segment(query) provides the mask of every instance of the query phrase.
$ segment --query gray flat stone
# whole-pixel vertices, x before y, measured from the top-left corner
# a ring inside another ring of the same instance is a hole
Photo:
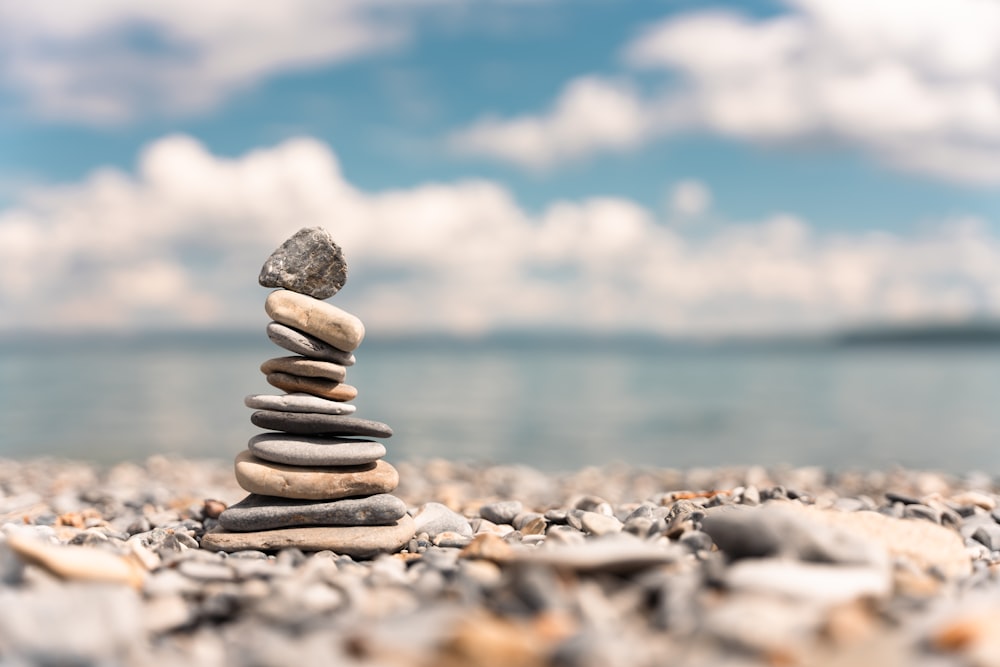
[[[393,466],[381,459],[373,463],[355,466],[331,467],[315,467],[295,466],[265,461],[244,450],[237,455],[235,461],[235,474],[237,483],[248,492],[264,495],[298,499],[327,500],[392,492],[399,482],[398,472]]]
[[[306,466],[345,466],[371,463],[385,456],[386,451],[384,445],[375,441],[338,438],[322,438],[314,436],[298,436],[281,433],[264,433],[252,437],[248,444],[249,451],[258,458],[269,461],[291,465]]]
[[[384,423],[354,417],[337,415],[272,411],[267,410],[254,412],[251,416],[252,423],[262,428],[302,435],[311,435],[358,436],[387,438],[392,436],[392,429]]]
[[[406,514],[393,526],[352,526],[289,528],[265,531],[241,532],[214,531],[205,534],[201,541],[201,548],[228,551],[237,551],[247,549],[271,551],[294,547],[306,551],[321,551],[328,550],[358,558],[369,558],[380,553],[392,553],[400,550],[414,535],[414,521]]]
[[[222,513],[219,518],[220,525],[227,530],[241,532],[308,526],[364,526],[393,525],[406,514],[406,504],[397,497],[386,494],[379,494],[361,498],[351,498],[327,502],[289,499],[251,494]]]
[[[340,248],[333,240],[328,231],[320,227],[300,229],[269,256],[263,265],[259,277],[259,284],[265,287],[284,288],[319,299],[326,299],[336,294],[343,286],[347,277],[347,265]]]
[[[248,396],[243,400],[246,407],[258,410],[264,410],[342,415],[354,413],[357,409],[355,405],[338,401],[334,401],[305,393],[291,393],[289,394],[277,395],[257,394]]]
[[[310,358],[333,362],[345,366],[352,366],[357,360],[352,353],[341,350],[315,337],[288,326],[272,321],[267,326],[266,331],[269,339],[278,346],[297,354]]]

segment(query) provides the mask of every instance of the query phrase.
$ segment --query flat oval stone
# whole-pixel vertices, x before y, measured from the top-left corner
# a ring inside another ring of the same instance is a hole
[[[413,519],[404,514],[393,526],[350,526],[290,528],[251,532],[230,532],[215,530],[204,535],[200,546],[205,549],[227,551],[240,551],[249,549],[265,551],[273,551],[293,547],[306,551],[319,551],[328,550],[358,558],[369,558],[380,553],[393,553],[402,549],[414,535]]]
[[[251,415],[252,423],[262,428],[302,435],[360,436],[386,438],[391,437],[393,429],[384,423],[350,416],[321,414],[271,411],[257,411]]]
[[[237,482],[243,489],[251,493],[288,498],[326,500],[391,492],[398,485],[399,477],[395,468],[382,459],[374,463],[355,466],[333,467],[300,467],[265,461],[252,455],[247,449],[237,455],[235,461],[235,474]]]
[[[269,359],[261,364],[260,369],[265,375],[276,372],[286,373],[292,375],[327,379],[338,383],[343,382],[346,376],[346,368],[340,365],[324,361],[314,360],[299,356],[288,356]]]
[[[386,451],[384,445],[375,441],[340,438],[322,438],[314,436],[299,436],[282,433],[264,433],[252,437],[248,444],[249,451],[258,458],[268,461],[297,466],[334,466],[357,465],[371,463],[385,456]]]
[[[320,378],[310,378],[278,372],[267,374],[266,379],[268,383],[277,388],[292,393],[306,393],[333,401],[350,401],[357,397],[358,390],[353,386]]]
[[[362,498],[351,498],[326,502],[318,502],[306,500],[297,500],[252,494],[243,500],[231,506],[219,516],[219,523],[227,530],[241,532],[314,525],[323,526],[366,526],[394,524],[407,513],[406,504],[397,497],[386,494],[378,494]]]
[[[364,326],[360,319],[326,302],[289,290],[283,289],[272,292],[266,299],[265,310],[273,320],[309,334],[339,349],[350,352],[359,346],[365,335]]]
[[[355,405],[343,402],[335,401],[304,393],[290,393],[292,394],[274,395],[257,394],[245,397],[244,402],[246,407],[258,410],[273,410],[289,412],[307,412],[329,414],[353,414],[357,409]]]
[[[328,231],[320,227],[300,229],[272,253],[264,263],[259,276],[259,284],[265,287],[282,287],[320,299],[326,299],[334,295],[343,287],[347,276],[347,265],[340,248],[333,240]]]
[[[297,354],[310,358],[328,361],[345,366],[352,366],[356,361],[355,356],[349,352],[338,349],[315,337],[282,324],[272,321],[267,326],[266,331],[269,339],[278,346]]]

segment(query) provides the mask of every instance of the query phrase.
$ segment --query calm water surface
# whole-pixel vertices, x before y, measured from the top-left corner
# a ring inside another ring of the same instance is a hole
[[[358,415],[390,423],[397,433],[387,443],[390,460],[441,457],[463,460],[524,463],[552,471],[619,461],[660,466],[682,466],[763,463],[817,464],[841,468],[902,465],[950,470],[1000,470],[1000,348],[875,347],[768,349],[670,348],[624,344],[614,346],[535,344],[459,344],[365,341],[347,381],[360,389]],[[109,462],[160,453],[230,458],[257,432],[241,399],[247,394],[272,392],[257,369],[262,360],[283,353],[264,340],[184,338],[118,343],[0,344],[0,457],[55,455]]]

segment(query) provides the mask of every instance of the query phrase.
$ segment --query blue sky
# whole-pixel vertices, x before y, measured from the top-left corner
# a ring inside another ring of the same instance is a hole
[[[1000,309],[1000,4],[992,0],[791,0],[785,3],[614,2],[598,0],[382,0],[367,2],[301,0],[258,8],[239,3],[149,2],[102,1],[74,7],[0,1],[0,305],[12,316],[3,329],[74,329],[242,326],[257,319],[255,270],[271,248],[302,225],[323,224],[342,241],[353,269],[349,287],[338,300],[387,333],[434,330],[473,333],[506,328],[575,328],[701,335],[827,329],[879,321],[997,317]]]

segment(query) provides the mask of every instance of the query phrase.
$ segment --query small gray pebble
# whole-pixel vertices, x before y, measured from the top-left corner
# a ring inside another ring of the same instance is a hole
[[[653,528],[658,522],[652,518],[644,516],[634,516],[634,514],[625,521],[623,528],[624,531],[635,535],[639,537],[644,538],[651,534]]]
[[[566,519],[567,525],[578,530],[583,530],[582,518],[585,513],[585,510],[573,509],[568,512]]]
[[[496,524],[511,524],[518,515],[523,511],[523,504],[517,500],[510,500],[508,501],[497,502],[484,505],[480,508],[480,516]]]
[[[614,517],[595,512],[585,512],[581,518],[581,523],[584,530],[591,534],[598,536],[621,532],[623,526],[621,522]]]
[[[912,496],[892,491],[885,492],[886,499],[891,503],[900,503],[907,505],[920,504],[920,500]]]
[[[441,503],[429,502],[417,509],[413,514],[417,534],[426,533],[430,539],[442,532],[453,532],[471,538],[473,533],[470,523],[464,516],[453,511]]]
[[[705,551],[711,551],[713,544],[712,538],[707,534],[701,531],[693,530],[685,533],[680,537],[679,542],[690,549],[692,552]]]
[[[653,510],[651,506],[647,504],[641,504],[626,517],[625,521],[626,525],[630,520],[637,518],[653,519]]]
[[[938,511],[926,505],[920,504],[913,504],[904,506],[903,517],[909,519],[921,519],[930,521],[934,523],[940,523],[941,515]]]
[[[975,531],[972,535],[972,538],[982,544],[991,551],[995,551],[1000,550],[1000,525],[996,524],[984,524],[977,527]]]

